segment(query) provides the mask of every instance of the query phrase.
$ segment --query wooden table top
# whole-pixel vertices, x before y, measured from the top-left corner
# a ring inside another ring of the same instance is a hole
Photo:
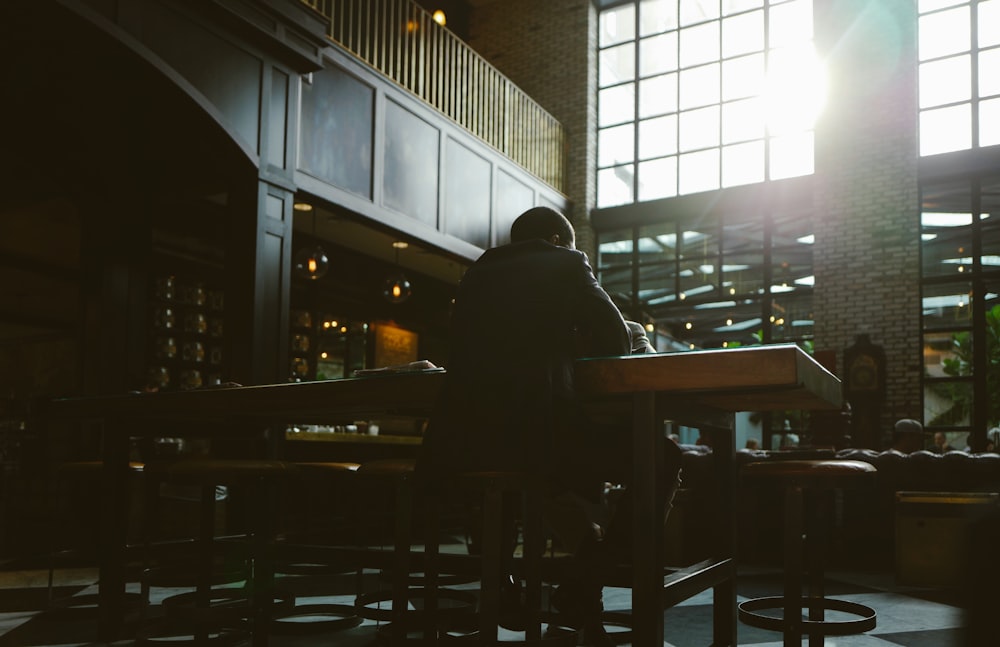
[[[619,395],[650,391],[683,398],[683,402],[724,411],[760,411],[772,409],[835,409],[841,406],[840,381],[794,344],[587,359],[576,362],[576,385],[583,396]],[[445,380],[445,372],[391,374],[338,380],[149,393],[75,397],[50,400],[34,406],[33,414],[56,419],[155,419],[168,421],[195,420],[199,421],[253,419],[257,421],[325,421],[334,416],[362,419],[385,414],[427,416]]]
[[[709,407],[724,411],[759,411],[793,409],[839,409],[842,403],[840,380],[793,343],[739,348],[638,355],[615,358],[595,358],[577,361],[575,373],[575,382],[578,392],[586,396],[635,393],[651,391],[670,396],[678,396],[693,405]]]

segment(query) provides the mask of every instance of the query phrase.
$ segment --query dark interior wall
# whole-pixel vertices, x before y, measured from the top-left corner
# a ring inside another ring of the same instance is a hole
[[[4,151],[0,159],[0,344],[5,361],[0,364],[0,382],[6,391],[24,395],[130,389],[144,370],[146,335],[145,289],[148,282],[154,228],[190,239],[193,249],[217,246],[224,231],[190,206],[195,197],[225,192],[229,180],[221,169],[239,168],[239,157],[191,102],[128,50],[77,17],[49,2],[0,8],[0,78],[6,91],[0,130]]]

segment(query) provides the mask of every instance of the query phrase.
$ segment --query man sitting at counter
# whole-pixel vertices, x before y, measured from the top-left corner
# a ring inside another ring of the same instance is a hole
[[[638,323],[630,326],[598,282],[585,254],[575,249],[575,229],[561,213],[539,206],[520,215],[511,226],[511,243],[488,250],[469,268],[460,284],[451,319],[451,351],[444,389],[425,435],[417,466],[417,479],[430,487],[444,487],[453,474],[470,471],[520,471],[539,477],[547,488],[543,509],[545,521],[565,549],[574,555],[574,572],[555,594],[553,603],[570,625],[581,629],[586,644],[609,644],[598,616],[602,608],[600,573],[605,564],[626,559],[631,521],[619,505],[619,514],[610,515],[602,502],[605,482],[628,484],[631,457],[630,436],[625,431],[603,427],[588,420],[573,390],[574,359],[591,356],[616,356],[653,350]],[[668,484],[667,511],[678,481],[680,450],[668,441],[663,483]]]

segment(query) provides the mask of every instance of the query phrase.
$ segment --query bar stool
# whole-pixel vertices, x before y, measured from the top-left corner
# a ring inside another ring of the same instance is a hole
[[[271,497],[278,482],[287,479],[297,471],[293,463],[272,460],[200,458],[147,464],[146,475],[152,482],[197,487],[201,490],[199,536],[194,542],[196,550],[194,580],[176,570],[176,566],[145,569],[143,576],[143,595],[148,604],[150,585],[193,584],[194,591],[169,597],[163,601],[165,615],[162,623],[148,625],[144,616],[137,631],[137,643],[167,641],[175,644],[175,634],[191,635],[194,642],[228,643],[247,633],[255,647],[267,645],[270,621],[275,609],[289,608],[294,601],[291,597],[274,590],[273,539],[275,535]],[[218,539],[215,532],[216,488],[220,485],[243,488],[248,496],[249,510],[247,535],[235,538]],[[225,549],[235,566],[219,571],[215,558]],[[231,583],[245,577],[245,590],[230,588],[212,588],[219,583]]]
[[[100,517],[95,511],[101,500],[99,490],[103,468],[102,461],[70,461],[57,464],[53,469],[54,481],[52,491],[53,496],[49,506],[49,528],[46,534],[50,544],[48,555],[49,560],[47,589],[49,609],[81,609],[97,606],[98,594],[77,595],[55,598],[55,577],[58,555],[70,552],[61,550],[56,546],[58,536],[75,535],[79,532],[79,522],[73,522],[73,530],[65,530],[62,523],[66,516],[58,509],[59,504],[67,504],[73,507],[73,514],[89,514],[92,520]],[[140,492],[145,466],[143,462],[131,461],[129,465],[130,485],[134,486],[134,492]],[[139,594],[126,594],[126,603],[137,605],[139,601]],[[87,497],[87,503],[80,505],[80,496]],[[72,487],[72,493],[63,491]]]
[[[474,492],[482,496],[482,516],[480,592],[477,629],[473,632],[445,632],[441,638],[484,645],[576,645],[578,634],[573,630],[542,634],[541,623],[552,618],[542,611],[542,561],[545,545],[541,508],[542,482],[523,472],[465,472],[454,479],[456,486],[468,492]],[[499,629],[501,625],[501,582],[508,576],[505,566],[510,548],[503,537],[508,531],[504,526],[504,500],[512,494],[521,498],[522,532],[523,536],[521,561],[515,574],[525,580],[523,611],[524,640],[500,640]]]
[[[410,459],[383,459],[364,462],[356,472],[356,501],[363,509],[358,511],[356,518],[361,528],[358,542],[365,543],[364,533],[374,525],[372,515],[392,512],[391,551],[387,556],[371,555],[363,561],[387,565],[390,579],[388,587],[366,592],[359,591],[355,601],[356,612],[364,618],[388,623],[379,628],[379,636],[391,643],[400,644],[406,643],[431,644],[438,639],[439,627],[455,621],[456,617],[469,614],[475,606],[475,597],[471,592],[447,588],[453,584],[466,583],[475,579],[452,573],[441,575],[438,560],[439,555],[440,505],[436,499],[416,496],[413,479],[415,461]],[[414,509],[418,503],[422,509],[424,552],[420,555],[423,571],[414,572],[413,550]],[[419,599],[423,603],[418,609],[410,604]],[[388,609],[381,608],[381,603],[391,601]],[[371,497],[388,497],[388,501]]]
[[[278,552],[275,562],[275,573],[293,580],[298,577],[314,580],[318,578],[331,578],[358,570],[358,566],[349,559],[312,558],[311,546],[327,547],[331,544],[344,544],[352,533],[352,519],[347,508],[355,486],[355,473],[361,464],[353,462],[296,462],[298,473],[288,492],[289,504],[306,504],[298,509],[302,517],[292,524],[302,530],[284,538],[277,544]],[[339,631],[359,626],[364,621],[352,605],[327,603],[299,603],[298,599],[293,607],[274,614],[271,625],[272,633],[280,635]],[[319,519],[326,524],[317,533],[312,526]],[[316,506],[317,501],[325,506],[321,509]]]
[[[823,591],[823,558],[825,535],[820,526],[830,520],[829,516],[832,500],[821,495],[832,495],[835,489],[863,487],[871,482],[877,469],[869,463],[849,460],[776,460],[746,464],[743,468],[741,478],[768,480],[781,483],[785,490],[784,515],[784,588],[782,596],[763,597],[744,601],[738,605],[739,621],[755,627],[782,633],[784,646],[800,645],[802,634],[808,635],[810,647],[822,646],[824,637],[863,633],[876,627],[876,611],[870,607],[854,602],[825,597]],[[825,611],[834,611],[857,617],[844,620],[826,619]],[[802,586],[804,575],[808,576],[809,593],[803,597]],[[767,615],[762,611],[782,610],[781,616]],[[808,609],[808,619],[803,619],[803,609]]]

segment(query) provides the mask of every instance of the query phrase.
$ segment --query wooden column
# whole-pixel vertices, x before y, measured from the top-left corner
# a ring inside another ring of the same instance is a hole
[[[290,374],[288,355],[288,322],[293,195],[291,191],[255,178],[241,184],[230,194],[229,211],[229,236],[226,247],[225,357],[228,369],[225,378],[246,385],[286,382]]]

